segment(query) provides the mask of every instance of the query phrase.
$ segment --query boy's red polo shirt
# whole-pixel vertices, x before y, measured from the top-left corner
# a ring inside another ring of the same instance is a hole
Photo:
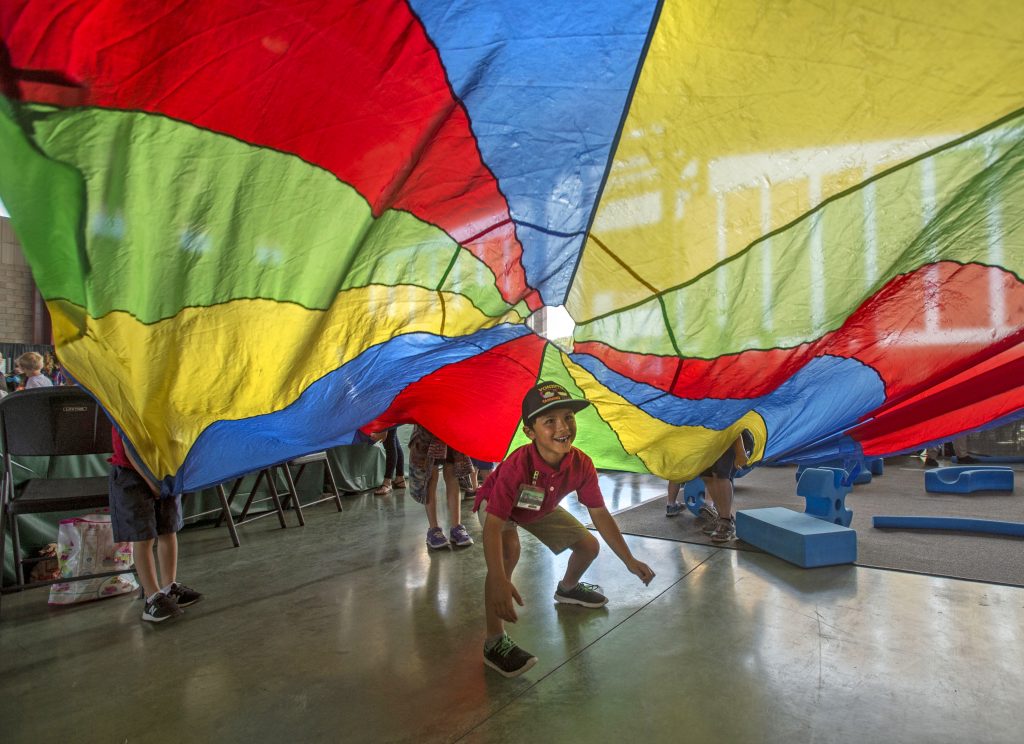
[[[107,461],[116,466],[134,469],[131,463],[128,459],[119,433],[116,428],[112,427],[112,433],[113,455]]]
[[[605,504],[599,487],[597,473],[590,457],[573,447],[563,459],[558,468],[553,468],[543,460],[531,442],[519,448],[497,467],[478,490],[472,511],[478,511],[482,501],[487,500],[486,512],[498,518],[524,524],[537,521],[554,510],[566,495],[575,491],[580,503],[590,508],[603,508]],[[537,487],[543,489],[545,496],[541,509],[537,511],[515,507],[521,484],[533,484],[535,471]]]

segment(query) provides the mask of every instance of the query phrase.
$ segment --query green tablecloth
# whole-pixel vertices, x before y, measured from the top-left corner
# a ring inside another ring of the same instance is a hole
[[[355,492],[374,488],[383,482],[385,463],[383,448],[379,444],[333,447],[328,454],[338,487],[343,492]],[[110,468],[106,454],[62,457],[23,457],[12,460],[16,486],[30,478],[86,477],[107,475]],[[80,512],[23,515],[19,517],[19,535],[25,554],[35,554],[40,547],[56,541],[59,521]],[[182,503],[187,526],[191,523],[203,523],[216,518],[220,510],[220,503],[215,489],[208,489],[186,496]],[[303,501],[312,500],[324,491],[324,470],[322,462],[307,465],[297,486]],[[14,575],[12,546],[9,532],[6,537],[3,561],[3,583],[13,583]],[[232,505],[232,513],[240,513],[256,476],[246,476]],[[287,491],[283,477],[278,473],[277,482],[279,491]],[[265,486],[261,485],[257,499],[264,498]],[[229,493],[232,484],[228,483],[226,487]]]

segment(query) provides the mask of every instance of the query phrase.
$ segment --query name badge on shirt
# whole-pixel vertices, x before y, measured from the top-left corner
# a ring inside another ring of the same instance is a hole
[[[534,511],[539,511],[542,507],[545,496],[544,491],[534,485],[525,484],[521,484],[515,506],[517,507]]]

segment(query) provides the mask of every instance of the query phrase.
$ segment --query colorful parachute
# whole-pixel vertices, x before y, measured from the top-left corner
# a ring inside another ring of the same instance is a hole
[[[557,379],[595,403],[581,417],[579,444],[601,465],[685,479],[711,462],[744,427],[755,433],[757,459],[794,461],[893,453],[1020,414],[1024,404],[1024,12],[1018,2],[724,3],[641,0],[548,3],[523,0],[207,1],[193,4],[132,0],[5,1],[0,7],[0,192],[52,317],[58,351],[70,373],[98,398],[167,489],[189,490],[326,446],[349,443],[358,428],[417,420],[461,450],[498,460],[516,440],[521,394],[539,377]],[[577,323],[571,344],[555,346],[527,327],[531,313],[564,304]]]

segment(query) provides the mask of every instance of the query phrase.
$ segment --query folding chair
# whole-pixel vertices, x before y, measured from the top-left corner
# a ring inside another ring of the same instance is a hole
[[[230,493],[225,497],[223,485],[216,486],[222,506],[220,515],[216,522],[215,527],[219,527],[221,523],[226,521],[234,547],[239,547],[240,543],[237,532],[237,527],[264,517],[276,514],[282,529],[287,527],[281,500],[274,482],[273,467],[261,469],[258,473],[240,515],[236,520],[232,515],[231,506],[243,483],[245,476],[237,478],[232,486]],[[250,516],[249,511],[254,503],[259,503],[256,499],[259,486],[265,479],[269,496],[258,501],[272,500],[274,506],[274,510],[258,513]]]
[[[115,575],[131,571],[116,571],[93,574],[88,576],[25,583],[24,564],[31,561],[22,555],[18,529],[18,515],[25,514],[80,511],[107,507],[109,499],[108,477],[104,476],[69,478],[31,478],[15,489],[12,457],[104,454],[112,452],[111,425],[100,406],[80,388],[62,386],[14,392],[0,400],[0,444],[3,450],[3,477],[0,491],[0,555],[3,555],[7,528],[11,532],[16,580],[16,585],[3,591],[16,591],[63,582]]]
[[[218,517],[215,523],[215,527],[219,527],[220,523],[225,520],[226,514],[229,533],[234,547],[240,547],[240,541],[236,529],[236,525],[230,514],[230,506],[225,489],[223,484],[218,484],[214,487],[221,505],[217,508],[205,511],[190,513],[186,519],[194,521],[200,518],[216,513]],[[183,498],[196,495],[191,492],[182,494]],[[242,479],[238,479],[238,484],[240,484]]]
[[[282,495],[282,505],[286,508],[290,504],[296,513],[299,525],[305,526],[302,508],[329,501],[334,501],[338,512],[343,512],[343,506],[338,488],[329,459],[325,451],[320,451],[289,460],[274,467],[281,467],[290,491]],[[330,483],[332,493],[315,500],[302,504],[296,485],[300,480],[307,465],[320,461],[324,463],[325,473]],[[293,477],[291,468],[296,466],[300,469]]]

